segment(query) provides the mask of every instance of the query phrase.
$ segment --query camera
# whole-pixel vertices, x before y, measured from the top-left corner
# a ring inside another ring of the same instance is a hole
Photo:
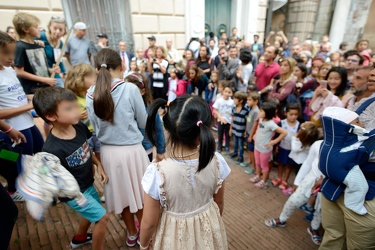
[[[155,63],[157,61],[155,57],[153,60]]]

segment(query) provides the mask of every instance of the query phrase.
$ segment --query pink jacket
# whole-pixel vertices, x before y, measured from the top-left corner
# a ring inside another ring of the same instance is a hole
[[[313,117],[314,120],[319,120],[325,108],[334,106],[337,107],[344,107],[344,105],[339,98],[340,97],[335,96],[332,92],[328,92],[328,94],[325,98],[321,96],[317,97],[311,105],[311,111],[315,113]]]
[[[176,95],[179,96],[186,94],[188,84],[186,80],[179,80],[177,84],[177,90],[175,92]]]

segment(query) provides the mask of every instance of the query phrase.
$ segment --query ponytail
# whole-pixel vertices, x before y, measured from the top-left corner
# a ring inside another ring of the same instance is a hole
[[[161,98],[157,98],[151,106],[147,119],[146,126],[146,133],[148,138],[152,144],[152,145],[156,146],[157,139],[156,136],[156,115],[158,114],[159,108],[163,107],[165,108],[167,104],[167,101]],[[165,120],[163,116],[163,121]]]
[[[197,172],[199,172],[205,168],[207,166],[214,156],[215,152],[215,140],[213,135],[211,131],[210,130],[210,124],[212,123],[205,122],[207,123],[202,123],[199,125],[200,133],[200,137],[199,158],[199,163]],[[197,126],[199,122],[202,122],[198,120],[197,124]]]
[[[114,103],[113,99],[111,95],[111,89],[112,77],[109,71],[111,70],[118,70],[118,67],[121,67],[122,61],[119,55],[114,49],[104,48],[98,52],[95,61],[96,68],[98,72],[97,81],[95,86],[93,102],[94,111],[97,116],[101,119],[105,121],[113,123],[114,119]]]

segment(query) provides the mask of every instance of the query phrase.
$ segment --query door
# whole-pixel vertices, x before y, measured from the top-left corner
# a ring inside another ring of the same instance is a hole
[[[231,34],[230,31],[231,0],[205,0],[205,31],[208,36],[208,32],[214,32],[216,36],[220,37],[223,32],[227,32],[229,38]]]

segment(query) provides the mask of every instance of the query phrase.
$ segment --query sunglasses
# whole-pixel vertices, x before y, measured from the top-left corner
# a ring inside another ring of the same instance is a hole
[[[63,17],[58,16],[54,15],[51,17],[51,21],[60,22],[65,22],[65,18]]]

